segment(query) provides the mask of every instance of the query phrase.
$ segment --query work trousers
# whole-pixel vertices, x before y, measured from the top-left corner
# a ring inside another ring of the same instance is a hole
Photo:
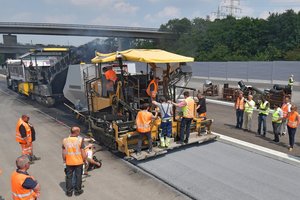
[[[265,137],[267,129],[266,124],[267,115],[259,114],[258,119],[258,128],[257,132],[260,136],[261,132],[261,125],[263,125],[263,134]]]
[[[279,136],[281,133],[281,123],[272,122],[273,129],[274,137],[275,142],[279,142]]]
[[[163,122],[161,122],[161,137],[164,137],[165,136],[170,138],[172,133],[172,122],[170,119],[169,121]]]
[[[148,132],[144,133],[139,133],[138,141],[137,150],[138,153],[141,152],[142,144],[144,135],[145,136],[146,136],[148,140],[149,146],[149,151],[152,151],[152,141],[151,132]]]
[[[236,128],[242,128],[243,122],[243,120],[244,110],[238,109],[236,109],[236,120],[237,118]]]
[[[288,126],[287,126],[289,137],[289,144],[291,148],[293,148],[295,141],[295,136],[297,128],[292,128]]]
[[[22,155],[30,155],[30,156],[34,154],[32,153],[33,147],[32,142],[28,143],[30,144],[21,144],[20,142],[20,144],[22,151]]]
[[[282,121],[281,129],[281,133],[287,133],[287,122],[288,122],[287,118],[283,118]]]
[[[180,127],[180,141],[183,142],[184,140],[184,132],[186,132],[186,140],[190,139],[189,138],[190,132],[190,127],[192,120],[192,118],[187,118],[183,117],[181,120]]]
[[[83,165],[69,166],[67,164],[66,169],[66,189],[67,193],[70,193],[75,189],[75,192],[77,192],[81,190],[82,186],[82,179]],[[75,178],[75,182],[74,189],[72,182],[73,174],[74,173]]]
[[[244,112],[244,128],[250,131],[251,131],[252,121],[252,119],[253,113],[250,113]]]

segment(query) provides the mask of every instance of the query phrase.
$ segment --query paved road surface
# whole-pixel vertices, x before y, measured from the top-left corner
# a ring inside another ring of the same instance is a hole
[[[3,80],[0,85],[0,128],[1,132],[0,137],[0,168],[4,171],[0,178],[0,198],[10,199],[10,174],[15,168],[15,158],[20,155],[20,147],[15,141],[15,124],[21,113],[28,113],[31,119],[30,120],[35,126],[37,133],[37,142],[34,143],[34,150],[37,155],[43,158],[31,166],[29,173],[33,175],[40,183],[42,188],[42,200],[56,200],[68,199],[64,194],[64,180],[63,165],[61,155],[61,142],[64,137],[68,136],[69,128],[40,112],[40,110],[20,101],[13,92],[7,91],[13,95],[8,95],[4,90]],[[85,183],[85,193],[81,196],[73,199],[111,199],[115,200],[122,199],[165,199],[174,200],[187,199],[186,196],[178,192],[154,178],[138,170],[119,158],[104,149],[96,155],[103,160],[103,167],[90,173],[92,177],[88,177]]]
[[[300,174],[300,167],[292,165],[257,154],[220,142],[215,142],[204,145],[200,145],[190,148],[183,149],[164,156],[158,159],[142,162],[137,165],[154,174],[167,182],[170,182],[177,187],[184,191],[190,196],[195,199],[216,200],[285,200],[295,200],[300,199],[300,184],[299,180]]]

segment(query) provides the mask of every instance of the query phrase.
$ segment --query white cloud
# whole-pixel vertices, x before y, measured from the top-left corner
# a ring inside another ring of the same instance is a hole
[[[170,18],[179,17],[181,13],[179,8],[172,6],[168,6],[166,7],[162,10],[157,13],[157,16],[161,18],[165,18],[166,17]]]
[[[120,2],[116,2],[114,5],[115,10],[116,8],[116,12],[131,13],[135,13],[139,8],[136,6],[130,4],[123,1],[118,1]]]
[[[81,6],[84,5],[95,6],[95,5],[99,6],[103,5],[102,6],[108,5],[114,3],[114,0],[69,0],[72,4]]]

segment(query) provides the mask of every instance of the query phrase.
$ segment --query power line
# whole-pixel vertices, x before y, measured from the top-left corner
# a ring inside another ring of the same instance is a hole
[[[219,5],[218,8],[217,12],[213,12],[212,15],[214,19],[222,19],[226,17],[226,16],[230,16],[237,17],[237,14],[239,14],[243,11],[242,10],[240,7],[240,0],[222,0]]]

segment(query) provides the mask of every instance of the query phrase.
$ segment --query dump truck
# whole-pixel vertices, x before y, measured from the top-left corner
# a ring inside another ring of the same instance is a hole
[[[8,88],[12,89],[22,95],[29,97],[34,100],[46,106],[53,106],[55,102],[59,101],[63,99],[63,90],[67,74],[68,69],[71,59],[70,52],[68,48],[42,48],[40,49],[31,49],[29,52],[22,55],[17,59],[9,59],[6,61],[7,71],[6,79]]]
[[[92,135],[97,141],[112,149],[124,153],[126,158],[141,160],[151,157],[167,153],[172,149],[184,146],[178,143],[180,123],[181,118],[180,111],[174,108],[174,114],[172,122],[172,136],[171,145],[167,148],[159,148],[159,140],[161,119],[157,118],[153,123],[151,127],[151,135],[154,143],[153,152],[149,153],[143,150],[141,155],[137,155],[135,149],[137,145],[138,137],[136,130],[135,118],[141,104],[146,103],[151,103],[151,98],[146,94],[146,89],[150,81],[159,77],[158,97],[163,96],[176,102],[180,101],[183,92],[188,90],[195,96],[195,89],[186,87],[192,75],[192,71],[188,63],[194,61],[193,58],[180,55],[157,49],[130,49],[106,54],[96,52],[96,57],[92,59],[92,64],[80,64],[70,67],[68,73],[64,90],[64,95],[73,105],[66,105],[75,112],[77,116],[87,122]],[[218,136],[211,134],[211,125],[213,120],[209,119],[205,120],[195,117],[191,126],[191,134],[189,143],[199,143],[216,139]],[[113,90],[107,90],[107,81],[104,74],[104,69],[110,67],[116,72],[118,79],[114,86]],[[144,147],[148,144],[144,137],[143,145]]]

